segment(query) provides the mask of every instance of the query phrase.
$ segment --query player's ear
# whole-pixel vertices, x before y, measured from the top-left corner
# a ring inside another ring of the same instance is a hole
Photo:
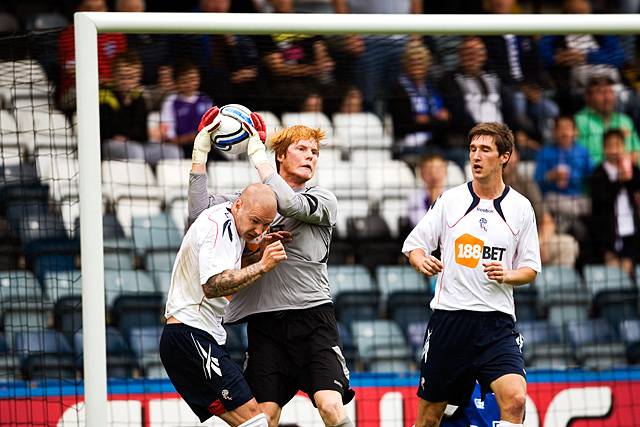
[[[232,209],[236,212],[242,207],[243,203],[243,202],[242,198],[238,198],[232,205]]]

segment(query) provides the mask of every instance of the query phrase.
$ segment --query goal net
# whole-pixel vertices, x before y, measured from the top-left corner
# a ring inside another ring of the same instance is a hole
[[[467,134],[479,122],[502,122],[513,130],[516,148],[503,172],[506,184],[529,198],[535,212],[543,267],[534,284],[514,288],[515,312],[528,377],[526,427],[582,425],[632,426],[640,424],[640,324],[636,267],[640,235],[639,109],[634,17],[549,15],[475,16],[314,15],[110,14],[76,14],[76,26],[0,37],[0,61],[0,426],[50,425],[195,426],[199,422],[169,380],[157,352],[173,265],[188,223],[191,148],[200,117],[211,105],[241,104],[263,115],[270,133],[301,123],[325,131],[314,177],[310,182],[336,194],[338,213],[326,264],[342,347],[356,398],[345,408],[357,426],[412,426],[415,421],[426,327],[432,313],[428,302],[445,290],[412,269],[401,251],[403,240],[442,192],[473,179]],[[208,193],[225,195],[260,180],[244,155],[233,157],[213,148],[206,166]],[[300,392],[283,409],[280,425],[324,426],[308,395]],[[447,421],[476,425],[472,413],[499,420],[494,396],[481,401],[479,391]],[[459,258],[474,262],[500,256],[475,236],[460,236]],[[248,343],[246,324],[227,326],[227,351],[241,367]],[[214,416],[204,425],[226,425]],[[479,222],[478,233],[495,224]]]

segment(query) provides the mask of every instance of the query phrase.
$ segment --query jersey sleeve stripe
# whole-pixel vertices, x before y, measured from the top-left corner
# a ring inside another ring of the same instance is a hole
[[[510,188],[509,186],[505,186],[505,188],[503,192],[500,197],[494,199],[493,203],[496,210],[496,211],[505,222],[506,224],[506,219],[502,210],[501,203],[509,192]]]

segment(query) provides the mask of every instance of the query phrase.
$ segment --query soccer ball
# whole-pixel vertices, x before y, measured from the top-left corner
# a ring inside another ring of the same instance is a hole
[[[244,106],[239,104],[227,104],[220,108],[220,125],[216,131],[212,133],[211,138],[212,143],[222,152],[233,157],[246,152],[248,142],[250,135],[248,131],[242,126],[242,122],[246,122],[252,126],[254,125],[251,116],[251,110]]]

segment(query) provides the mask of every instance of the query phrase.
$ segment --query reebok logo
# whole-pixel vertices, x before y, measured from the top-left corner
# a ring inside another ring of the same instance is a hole
[[[478,211],[484,213],[492,213],[495,211],[491,209],[479,208],[479,207],[475,209]]]

